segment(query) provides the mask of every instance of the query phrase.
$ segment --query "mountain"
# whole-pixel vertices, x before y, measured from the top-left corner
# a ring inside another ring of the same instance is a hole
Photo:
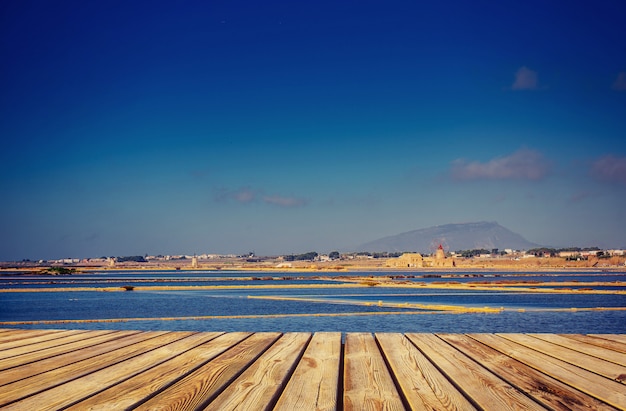
[[[449,224],[420,229],[386,237],[363,244],[357,248],[357,251],[386,252],[416,251],[424,253],[433,252],[441,243],[446,250],[453,251],[476,249],[485,249],[490,250],[496,248],[501,250],[506,249],[526,250],[541,246],[526,240],[520,235],[511,231],[495,222],[477,222],[471,223]]]

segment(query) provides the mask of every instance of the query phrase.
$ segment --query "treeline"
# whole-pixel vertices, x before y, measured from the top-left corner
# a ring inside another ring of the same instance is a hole
[[[549,256],[554,257],[558,256],[560,252],[580,252],[597,251],[601,250],[597,247],[587,247],[583,248],[577,247],[557,248],[559,249],[544,247],[540,247],[542,248],[537,248],[528,250],[526,254],[531,254],[540,257],[544,257]]]
[[[331,260],[335,260],[348,258],[353,257],[358,257],[387,258],[393,258],[398,257],[404,253],[402,252],[365,252],[347,253],[341,254],[337,251],[333,251],[328,254],[328,256]],[[317,259],[320,255],[316,252],[306,252],[308,253],[287,255],[282,256],[285,261],[311,261]]]
[[[599,251],[598,256],[604,255],[603,254],[598,247],[583,247],[585,248],[578,247],[556,248],[542,247],[530,249],[525,253],[540,257],[556,257],[562,252],[578,252]],[[456,253],[462,257],[469,258],[487,254],[496,255],[505,255],[506,251],[500,251],[498,248],[489,250],[485,249],[476,249],[456,251]]]
[[[144,256],[123,256],[121,257],[116,257],[116,261],[119,262],[147,262],[147,261]]]
[[[457,251],[456,254],[460,254],[461,256],[462,257],[469,258],[487,254],[500,254],[502,255],[507,253],[503,251],[499,251],[499,249],[494,249],[490,250],[484,249],[473,249],[471,250],[465,250]]]
[[[374,258],[395,258],[400,256],[405,253],[407,253],[410,251],[405,251],[407,252],[358,252],[353,255],[360,256],[366,256]]]
[[[77,272],[77,270],[73,268],[69,268],[58,266],[53,266],[42,272],[45,274],[60,275],[73,274]]]
[[[318,253],[316,252],[308,252],[306,253],[294,255],[288,255],[282,257],[286,261],[302,261],[313,260],[318,257]]]

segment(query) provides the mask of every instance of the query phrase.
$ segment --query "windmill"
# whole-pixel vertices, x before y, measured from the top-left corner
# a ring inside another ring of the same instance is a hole
[[[431,256],[436,254],[438,250],[443,250],[444,254],[444,255],[448,253],[450,248],[448,244],[445,239],[446,238],[440,237],[442,238],[434,238],[431,242],[429,246],[429,251]]]

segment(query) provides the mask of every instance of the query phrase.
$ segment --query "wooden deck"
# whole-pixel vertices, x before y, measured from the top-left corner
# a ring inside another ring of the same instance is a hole
[[[557,409],[562,410],[626,409],[626,335],[489,334],[297,333],[253,333],[241,332],[219,333],[0,329],[0,406],[4,409],[35,410],[54,409],[119,409],[298,410],[400,410],[404,409],[457,410]]]

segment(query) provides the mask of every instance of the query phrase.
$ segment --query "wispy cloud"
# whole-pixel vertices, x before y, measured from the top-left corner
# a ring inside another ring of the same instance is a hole
[[[512,90],[536,90],[538,87],[538,77],[537,72],[530,69],[524,66],[517,70],[515,75],[515,79],[511,87]]]
[[[452,178],[456,180],[477,180],[481,179],[492,180],[504,180],[508,179],[531,180],[539,180],[543,178],[548,174],[549,166],[542,154],[536,151],[528,149],[521,149],[507,156],[498,157],[485,162],[469,162],[463,159],[459,159],[452,162],[451,173]]]
[[[617,78],[615,81],[612,86],[612,89],[619,91],[626,91],[626,72],[619,72]]]
[[[607,155],[594,161],[591,166],[591,175],[595,178],[601,181],[614,182],[624,184],[626,184],[626,157],[615,157],[611,155]]]
[[[302,206],[306,204],[306,200],[301,198],[293,197],[286,197],[274,195],[272,196],[263,196],[262,199],[263,202],[269,204],[287,208],[298,207]]]
[[[256,195],[255,191],[252,190],[248,188],[242,188],[232,193],[232,198],[236,201],[240,203],[249,203],[255,200]]]
[[[224,188],[217,190],[215,197],[216,201],[233,201],[242,204],[262,203],[285,208],[291,208],[303,206],[307,204],[307,200],[302,198],[277,195],[265,195],[261,190],[257,190],[249,187],[243,187],[233,190]]]
[[[220,188],[216,190],[214,196],[216,201],[222,202],[229,201],[233,201],[244,204],[253,202],[257,196],[256,191],[248,187],[243,187],[236,189]]]

